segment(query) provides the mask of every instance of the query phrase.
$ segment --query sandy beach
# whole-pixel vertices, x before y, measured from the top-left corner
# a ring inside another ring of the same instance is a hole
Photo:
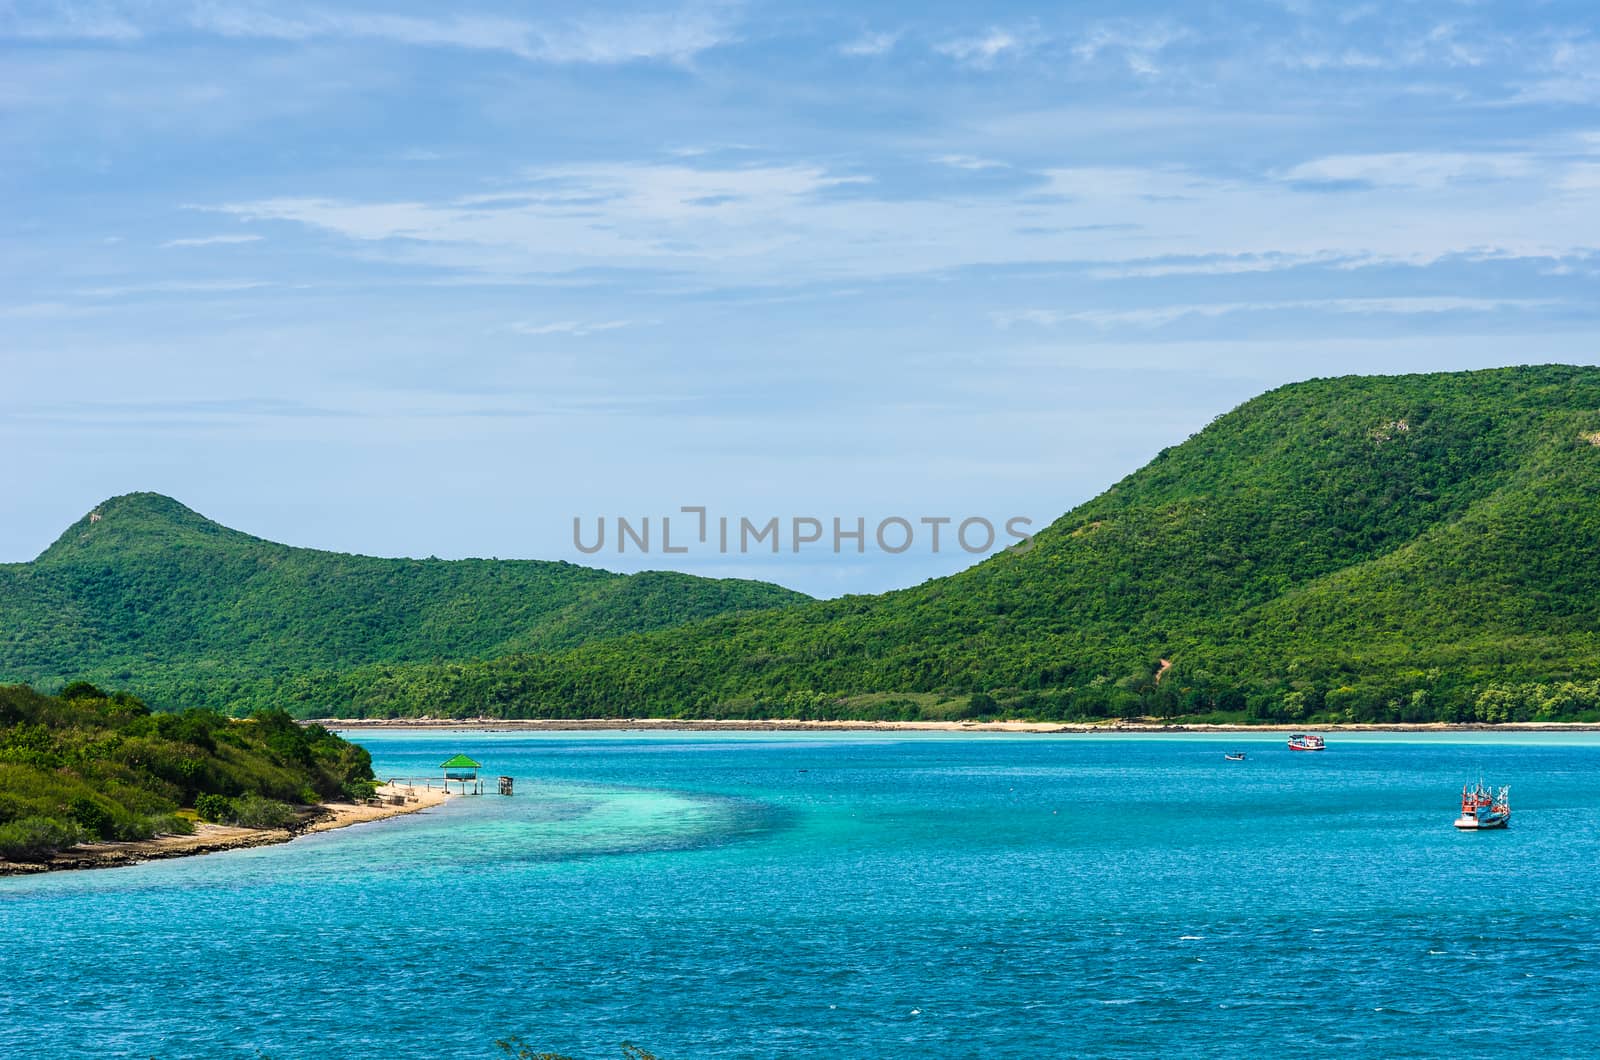
[[[490,732],[540,731],[549,732],[588,731],[872,731],[879,732],[918,731],[975,733],[1098,734],[1361,732],[1443,733],[1452,732],[1577,732],[1600,731],[1600,723],[1516,722],[1496,725],[1439,723],[1413,724],[1277,724],[1227,725],[1165,723],[1124,719],[1100,724],[1015,721],[873,721],[849,720],[614,718],[586,719],[500,719],[480,717],[459,719],[310,719],[332,730],[400,729]]]
[[[56,871],[119,867],[151,861],[288,842],[300,835],[331,830],[424,810],[441,804],[451,797],[441,790],[388,784],[378,787],[377,794],[383,804],[326,803],[291,829],[253,829],[198,821],[193,835],[160,836],[149,840],[80,844],[41,862],[0,862],[0,876]],[[387,800],[397,796],[405,799],[404,804],[393,804]]]

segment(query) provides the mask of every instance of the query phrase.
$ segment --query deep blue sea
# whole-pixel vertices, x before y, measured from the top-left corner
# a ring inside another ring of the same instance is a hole
[[[458,751],[516,779],[516,795],[458,799],[435,811],[303,838],[285,845],[117,869],[0,880],[0,1057],[495,1057],[494,1039],[512,1037],[588,1060],[610,1060],[629,1039],[667,1059],[792,1057],[842,1058],[1295,1055],[1348,1046],[1367,1056],[1592,1056],[1600,1023],[1600,741],[1593,735],[1332,736],[1325,754],[1291,754],[1280,734],[1223,737],[359,732],[381,775],[423,774]],[[1503,833],[1459,834],[1451,827],[1462,782],[1479,778],[1513,785],[1513,825]]]

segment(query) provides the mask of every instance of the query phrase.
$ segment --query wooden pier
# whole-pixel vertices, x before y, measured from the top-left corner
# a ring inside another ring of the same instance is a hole
[[[457,755],[441,764],[442,776],[407,777],[390,777],[384,783],[392,789],[405,788],[407,794],[413,793],[417,787],[432,791],[437,783],[444,792],[468,795],[484,795],[485,782],[478,772],[483,766],[464,755]],[[501,796],[511,796],[514,792],[514,777],[502,775],[497,777],[497,790]],[[399,800],[405,796],[391,793],[388,798]]]

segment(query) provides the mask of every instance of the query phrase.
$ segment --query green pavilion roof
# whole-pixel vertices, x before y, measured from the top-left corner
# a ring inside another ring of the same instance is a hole
[[[441,764],[440,768],[451,769],[474,768],[481,768],[481,764],[471,759],[463,754],[458,754]]]

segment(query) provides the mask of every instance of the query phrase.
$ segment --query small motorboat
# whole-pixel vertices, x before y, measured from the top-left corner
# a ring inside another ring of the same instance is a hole
[[[1476,786],[1468,785],[1462,788],[1460,816],[1453,822],[1457,829],[1470,830],[1505,829],[1508,825],[1511,812],[1509,802],[1509,786],[1502,786],[1497,791],[1489,788],[1480,780]]]
[[[1229,752],[1224,754],[1227,761],[1242,761],[1246,759],[1246,753],[1242,752]]]
[[[1288,739],[1288,748],[1292,751],[1323,751],[1325,747],[1324,739],[1319,735],[1296,734]]]

